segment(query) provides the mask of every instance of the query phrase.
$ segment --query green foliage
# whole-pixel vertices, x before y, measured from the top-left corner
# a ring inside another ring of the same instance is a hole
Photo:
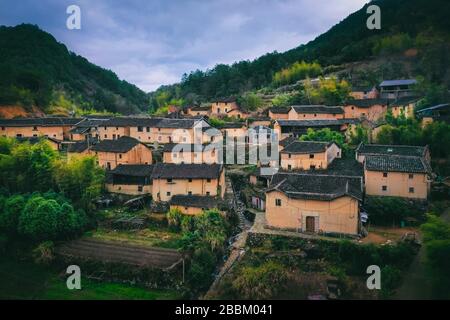
[[[449,284],[450,286],[450,278],[448,271],[450,268],[450,224],[446,222],[442,219],[433,215],[429,215],[426,223],[421,226],[421,228],[426,249],[427,258],[426,262],[430,267],[437,291],[443,298],[448,299],[450,296]]]
[[[215,254],[209,250],[201,247],[193,251],[190,267],[187,274],[188,281],[191,287],[196,288],[196,290],[207,290],[212,280],[212,276],[216,266],[217,262],[217,258]]]
[[[0,199],[0,230],[10,234],[14,235],[17,231],[19,220],[20,215],[25,206],[26,202],[25,198],[20,195],[14,195],[8,198],[2,196]]]
[[[352,131],[350,135],[350,143],[355,146],[355,145],[359,145],[361,142],[366,143],[368,142],[368,130],[360,125],[359,123],[356,127],[354,132]]]
[[[90,157],[83,156],[85,157],[71,157],[68,162],[60,160],[55,163],[53,173],[55,185],[65,196],[73,201],[73,203],[87,211],[93,210],[92,200],[100,196],[103,186],[105,175],[104,171],[98,166],[95,157],[88,156]]]
[[[35,106],[50,110],[68,109],[72,110],[74,105],[81,109],[87,109],[94,108],[98,110],[106,109],[113,112],[130,113],[146,109],[148,105],[148,99],[146,94],[135,86],[118,78],[112,71],[101,68],[89,62],[84,58],[68,51],[64,45],[59,43],[49,34],[32,25],[23,24],[13,27],[0,26],[0,54],[2,58],[0,62],[0,104],[20,104],[28,108]]]
[[[312,104],[339,105],[343,105],[349,98],[351,90],[350,84],[345,80],[339,80],[334,77],[329,78],[320,78],[318,86],[313,86],[310,80],[306,80],[304,84],[304,95],[307,103]]]
[[[366,197],[365,206],[366,211],[369,213],[371,223],[378,225],[398,225],[403,220],[408,217],[412,217],[420,221],[424,219],[423,210],[414,202],[406,199],[395,197],[374,197]]]
[[[271,101],[274,106],[279,107],[286,107],[290,105],[291,103],[291,95],[287,94],[278,94]]]
[[[222,127],[225,123],[226,122],[222,119],[219,119],[214,117],[210,117],[208,120],[209,124],[213,127],[218,128]]]
[[[414,41],[408,34],[404,33],[395,34],[378,39],[373,46],[373,51],[375,55],[384,54],[388,54],[399,53],[406,50],[410,48],[414,45]]]
[[[402,277],[402,271],[397,268],[388,265],[381,269],[381,297],[384,298],[388,298],[394,294],[395,293],[394,289],[400,286]]]
[[[343,134],[340,133],[327,128],[317,130],[311,129],[313,128],[308,128],[307,133],[300,136],[299,141],[317,141],[330,142],[334,142],[346,152],[348,150],[348,146],[345,142],[345,138]]]
[[[50,194],[33,194],[28,200],[19,218],[19,233],[23,236],[31,239],[40,241],[61,239],[65,238],[69,238],[80,233],[83,229],[87,222],[86,214],[81,210],[77,211],[66,201],[61,201],[59,197],[55,200]]]
[[[311,63],[304,62],[306,61],[302,61],[300,62],[296,62],[288,67],[284,68],[280,71],[276,72],[273,77],[273,83],[278,86],[293,83],[299,80],[305,79],[305,78],[309,77],[313,78],[319,76],[322,72],[321,65],[315,62]]]
[[[278,263],[272,261],[268,261],[257,267],[252,267],[248,266],[241,269],[237,277],[233,280],[232,285],[233,289],[237,292],[239,297],[245,299],[272,299],[286,287],[288,278],[288,273],[284,266]]]
[[[252,111],[256,110],[262,106],[263,102],[262,98],[254,93],[249,92],[240,97],[237,102],[242,109],[248,111]]]
[[[178,231],[181,229],[181,224],[183,217],[183,216],[182,212],[178,209],[171,209],[166,215],[169,227],[170,227],[175,230]]]

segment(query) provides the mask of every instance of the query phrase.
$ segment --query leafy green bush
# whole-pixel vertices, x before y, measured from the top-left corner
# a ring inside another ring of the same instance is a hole
[[[34,261],[35,263],[40,264],[49,265],[54,259],[54,243],[51,241],[46,241],[41,243],[32,251]]]
[[[366,197],[365,206],[365,210],[369,213],[370,222],[376,225],[398,225],[403,220],[408,217],[412,217],[420,221],[423,221],[425,217],[423,209],[417,202],[397,197]]]
[[[19,220],[20,215],[25,206],[26,202],[25,198],[20,195],[14,195],[6,199],[3,196],[1,200],[2,204],[0,210],[0,229],[9,234],[16,234],[18,226]]]

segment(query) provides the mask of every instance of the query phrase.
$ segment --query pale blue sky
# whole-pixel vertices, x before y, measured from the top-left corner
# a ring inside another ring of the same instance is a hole
[[[239,60],[256,58],[265,53],[276,50],[282,52],[312,40],[351,13],[361,8],[368,0],[202,0],[123,0],[0,0],[0,25],[10,26],[22,23],[33,23],[55,36],[57,40],[66,44],[69,49],[85,57],[94,63],[114,71],[121,78],[135,84],[146,91],[154,90],[161,85],[178,82],[183,74],[198,69],[204,70],[218,63],[230,63]],[[66,25],[66,8],[72,3],[81,6],[82,30],[67,30]]]

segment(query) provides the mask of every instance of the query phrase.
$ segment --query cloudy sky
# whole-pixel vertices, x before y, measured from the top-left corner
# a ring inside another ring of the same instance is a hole
[[[265,53],[276,50],[280,52],[287,50],[313,39],[364,5],[369,0],[341,0],[337,1],[323,0],[125,0],[0,0],[0,25],[10,26],[22,23],[33,23],[55,36],[57,40],[67,45],[70,50],[85,57],[94,63],[114,71],[120,78],[128,81],[147,91],[153,90],[163,84],[178,82],[183,74],[198,69],[212,68],[216,63],[231,63],[238,60],[253,59]],[[81,30],[67,30],[66,25],[67,15],[66,8],[72,4],[78,5],[81,9]]]

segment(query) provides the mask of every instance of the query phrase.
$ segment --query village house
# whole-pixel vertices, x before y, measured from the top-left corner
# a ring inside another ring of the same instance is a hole
[[[374,99],[378,98],[379,93],[376,87],[366,87],[356,86],[352,86],[352,91],[350,92],[350,96],[354,99]]]
[[[349,101],[344,105],[345,118],[350,119],[362,118],[371,121],[376,121],[383,118],[387,112],[388,106],[388,100],[384,99],[358,99]]]
[[[450,123],[450,103],[445,103],[447,104],[440,104],[422,109],[418,111],[416,111],[417,118],[421,119],[422,123],[422,126],[426,126],[426,125],[435,121],[442,121],[448,123]]]
[[[121,164],[152,164],[152,152],[150,148],[136,139],[127,136],[123,136],[115,140],[103,140],[91,148],[92,152],[97,156],[99,165],[108,170],[114,169]]]
[[[124,136],[130,136],[130,127],[134,125],[137,118],[125,117],[114,117],[102,123],[102,124],[98,129],[99,140],[114,140]]]
[[[239,108],[235,99],[233,98],[229,98],[225,99],[219,99],[212,102],[211,107],[211,115],[218,116],[223,116],[227,115],[228,112],[235,109],[239,109]]]
[[[211,113],[212,106],[194,106],[187,109],[187,114],[191,116],[209,116]]]
[[[154,201],[169,201],[175,195],[193,195],[210,196],[223,198],[225,191],[225,176],[224,167],[219,164],[181,164],[157,163],[154,167],[152,175],[153,184],[152,191],[152,196]]]
[[[16,140],[21,143],[25,143],[26,142],[30,144],[35,144],[41,141],[42,140],[46,141],[46,142],[53,150],[58,151],[62,148],[61,147],[62,142],[56,139],[48,137],[17,137]]]
[[[271,126],[272,122],[272,120],[270,117],[262,116],[256,116],[258,117],[253,117],[248,119],[248,127],[253,128],[251,127],[263,126],[267,127]]]
[[[91,148],[93,144],[90,144],[88,140],[84,140],[82,141],[76,141],[72,143],[69,143],[67,147],[67,158],[70,159],[75,156],[85,156],[90,155],[90,148]]]
[[[235,143],[239,141],[246,142],[247,142],[247,135],[248,131],[246,126],[244,122],[229,122],[231,123],[226,123],[220,126],[219,130],[221,131],[226,141],[234,141]]]
[[[218,205],[218,198],[210,196],[190,195],[174,195],[169,202],[171,210],[178,209],[182,213],[188,215],[200,215],[203,211],[211,209],[217,209]]]
[[[291,108],[289,107],[273,107],[269,109],[268,114],[270,119],[275,120],[288,120],[289,118],[289,112]]]
[[[153,142],[156,142],[164,144],[167,143],[203,143],[203,129],[210,127],[209,123],[202,119],[193,119],[162,119],[156,124],[154,130],[152,127],[152,135]]]
[[[325,169],[332,163],[335,158],[340,158],[342,155],[342,150],[333,142],[300,141],[295,141],[286,146],[280,153],[281,158],[280,160],[281,168],[285,170],[294,170]]]
[[[188,164],[195,163],[200,164],[205,163],[209,164],[218,163],[222,163],[222,149],[221,151],[222,145],[208,144],[165,144],[163,150],[163,162],[166,163],[177,163],[175,164],[184,163]]]
[[[59,140],[59,141],[66,140],[70,140],[70,130],[77,124],[84,119],[78,118],[56,117],[47,117],[45,118],[29,118],[7,119],[0,119],[0,135],[7,137],[39,137],[43,136]]]
[[[390,103],[389,109],[392,113],[393,117],[405,116],[407,118],[413,118],[417,102],[421,99],[417,97],[404,97],[402,98],[396,99],[396,100]]]
[[[400,146],[382,145],[360,144],[356,151],[356,159],[364,165],[364,175],[366,195],[379,196],[387,196],[408,198],[426,200],[430,190],[432,175],[430,163],[430,156],[428,147],[412,146]]]
[[[250,115],[246,112],[245,112],[239,108],[237,108],[235,109],[229,110],[226,114],[227,117],[239,119],[247,119],[249,116]]]
[[[414,95],[414,87],[418,82],[414,79],[407,79],[403,80],[386,80],[380,83],[379,88],[380,86],[380,98],[385,99],[398,99],[404,97],[409,97]]]
[[[359,206],[363,196],[362,178],[345,176],[312,174],[279,173],[273,176],[270,186],[266,193],[266,209],[265,213],[266,227],[271,228],[300,232],[324,234],[333,234],[358,235],[360,231],[360,225]]]
[[[336,106],[312,105],[298,105],[292,106],[288,114],[288,120],[327,120],[344,119],[344,111],[342,107]]]
[[[129,195],[152,195],[152,180],[151,176],[153,169],[153,165],[141,164],[121,164],[107,173],[105,187],[108,192]]]
[[[100,139],[99,132],[98,128],[106,121],[110,119],[109,117],[94,117],[90,116],[84,119],[75,125],[70,131],[70,141],[80,141],[93,138],[94,139]]]

